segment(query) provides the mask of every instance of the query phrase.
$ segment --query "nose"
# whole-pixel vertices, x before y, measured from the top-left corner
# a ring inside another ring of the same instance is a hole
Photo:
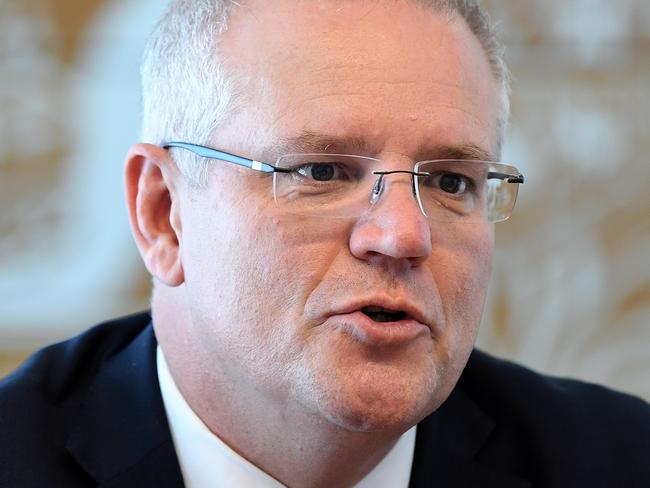
[[[383,179],[381,192],[369,209],[360,217],[353,227],[350,238],[350,251],[356,258],[364,260],[382,260],[399,261],[414,266],[420,265],[432,253],[431,230],[429,222],[420,209],[413,191],[411,175],[401,174],[388,175]]]

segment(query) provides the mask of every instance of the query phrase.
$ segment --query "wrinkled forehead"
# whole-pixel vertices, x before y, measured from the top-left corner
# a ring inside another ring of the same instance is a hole
[[[318,131],[313,118],[333,117],[338,128],[350,135],[364,137],[363,132],[376,134],[388,128],[394,117],[405,117],[422,125],[441,117],[431,117],[433,111],[446,117],[464,115],[463,122],[495,134],[498,100],[498,88],[481,44],[457,14],[437,12],[411,1],[324,0],[316,1],[274,0],[249,0],[233,11],[230,26],[220,45],[226,61],[247,84],[255,108],[259,113],[258,120],[291,131],[297,126]],[[275,114],[272,120],[267,120],[270,113]],[[384,120],[384,125],[371,121]]]

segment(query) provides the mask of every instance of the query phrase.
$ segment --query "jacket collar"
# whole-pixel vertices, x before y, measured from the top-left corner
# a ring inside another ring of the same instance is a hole
[[[182,487],[183,483],[158,385],[155,356],[156,343],[152,327],[150,323],[128,346],[101,366],[81,408],[78,420],[68,440],[66,447],[79,464],[103,487],[138,487],[145,486],[170,487]]]
[[[447,488],[491,487],[508,488],[530,488],[531,482],[511,472],[508,466],[499,466],[492,463],[483,465],[478,459],[479,453],[489,445],[489,440],[495,428],[495,421],[478,406],[458,384],[448,399],[439,409],[418,424],[415,452],[410,482],[410,488],[421,488],[435,486],[443,486]]]

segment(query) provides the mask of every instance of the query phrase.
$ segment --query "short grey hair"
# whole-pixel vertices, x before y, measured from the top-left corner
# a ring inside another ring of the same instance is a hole
[[[245,104],[244,84],[220,57],[218,44],[222,35],[227,29],[233,7],[240,6],[244,0],[171,0],[164,15],[156,25],[145,48],[141,69],[143,110],[142,141],[160,145],[165,140],[185,140],[195,143],[209,145],[215,131],[231,115]],[[497,156],[500,152],[509,115],[510,75],[504,59],[503,50],[490,19],[477,0],[409,0],[436,11],[452,15],[456,13],[462,17],[483,47],[495,78],[501,87],[499,115],[497,125]],[[193,184],[201,184],[208,170],[208,162],[187,151],[178,151],[175,155],[176,163],[186,179]]]

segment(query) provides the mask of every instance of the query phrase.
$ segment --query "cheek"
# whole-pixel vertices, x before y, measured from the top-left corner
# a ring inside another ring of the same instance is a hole
[[[185,270],[188,290],[199,287],[193,295],[201,296],[202,306],[211,317],[244,322],[270,335],[273,328],[287,329],[301,322],[305,302],[310,293],[319,283],[341,246],[337,236],[294,218],[279,216],[273,204],[268,202],[256,205],[247,200],[238,206],[193,209],[189,224],[183,231],[188,237],[183,253],[185,262],[190,268]],[[211,307],[206,301],[213,301]]]
[[[325,232],[320,228],[290,217],[281,217],[273,216],[258,222],[253,233],[264,237],[264,242],[260,241],[257,249],[251,253],[246,265],[253,269],[260,283],[264,284],[273,296],[277,297],[277,309],[282,313],[293,310],[293,319],[301,320],[306,300],[321,281],[329,269],[333,260],[343,247],[339,238],[331,232]]]
[[[494,242],[493,224],[466,226],[465,225],[448,234],[456,236],[434,250],[433,262],[434,272],[441,296],[449,333],[456,335],[459,341],[473,343],[480,321],[484,305],[489,278],[491,271]]]
[[[192,308],[201,314],[195,322],[201,343],[211,358],[219,358],[223,368],[235,377],[245,370],[248,378],[253,377],[259,385],[274,385],[274,390],[283,391],[288,368],[300,359],[308,335],[304,314],[306,299],[319,284],[341,246],[331,232],[322,232],[293,219],[279,217],[268,211],[256,213],[233,212],[224,214],[218,223],[210,222],[204,225],[203,240],[191,251],[203,256],[202,264],[196,267],[189,278],[196,283],[198,290],[192,290],[188,284],[188,292],[194,302]]]

